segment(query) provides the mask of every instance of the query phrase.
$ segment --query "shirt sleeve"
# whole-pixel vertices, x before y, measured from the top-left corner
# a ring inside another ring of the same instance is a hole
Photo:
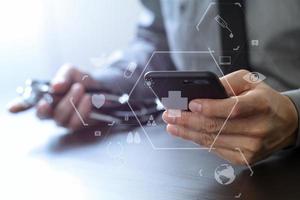
[[[104,88],[114,93],[131,93],[132,96],[141,96],[144,98],[149,95],[152,95],[149,89],[145,89],[143,78],[143,76],[147,71],[154,70],[170,70],[175,68],[169,54],[157,54],[156,51],[168,51],[169,49],[168,42],[161,12],[160,1],[158,0],[152,1],[142,1],[143,6],[143,10],[138,22],[137,30],[134,38],[127,48],[117,53],[112,62],[110,62],[108,66],[100,69],[93,74],[93,77],[97,79]],[[125,71],[129,69],[129,65],[134,66],[130,69],[134,69],[132,73]],[[128,72],[127,76],[123,75]]]
[[[287,96],[291,99],[295,106],[297,110],[298,116],[298,123],[297,136],[296,147],[299,147],[300,145],[300,118],[299,120],[300,114],[300,89],[298,89],[294,90],[288,91],[281,93]]]

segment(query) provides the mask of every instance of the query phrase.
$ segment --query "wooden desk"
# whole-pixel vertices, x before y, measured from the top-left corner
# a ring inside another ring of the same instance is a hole
[[[217,183],[214,177],[214,171],[217,166],[227,162],[218,158],[205,150],[154,150],[141,129],[137,129],[141,137],[141,144],[126,144],[127,132],[110,134],[104,134],[100,137],[95,137],[92,131],[84,134],[66,135],[65,130],[57,128],[52,122],[41,122],[34,118],[33,113],[29,112],[18,116],[12,116],[5,113],[1,115],[1,126],[0,155],[1,159],[0,182],[0,199],[105,199],[172,200],[179,199],[188,200],[216,199],[220,200],[227,199],[299,199],[300,195],[299,185],[300,181],[300,174],[299,151],[281,153],[253,167],[254,175],[250,177],[250,171],[245,167],[239,167],[233,166],[238,176],[232,184],[225,186]],[[164,145],[168,147],[184,146],[188,144],[184,141],[172,139],[161,127],[146,129],[151,136],[151,141],[155,144]],[[239,193],[241,194],[240,198],[236,198]]]

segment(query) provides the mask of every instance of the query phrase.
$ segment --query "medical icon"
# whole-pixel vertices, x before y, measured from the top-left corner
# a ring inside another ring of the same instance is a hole
[[[127,103],[129,99],[129,95],[125,93],[126,94],[124,94],[118,98],[118,101],[122,104],[123,104]]]
[[[133,140],[135,144],[140,144],[141,143],[141,139],[139,133],[137,132],[135,132],[134,139],[135,140]]]
[[[153,115],[150,115],[150,116],[147,122],[147,126],[149,127],[153,126],[152,127],[156,126],[156,123],[154,119]]]
[[[218,15],[214,18],[217,23],[223,28],[229,31],[230,34],[229,35],[230,38],[233,38],[234,36],[232,31],[229,27],[228,23],[219,15]]]
[[[112,158],[118,158],[122,157],[124,152],[124,148],[121,142],[109,142],[106,147],[106,151],[108,155]]]
[[[127,136],[127,140],[126,138],[127,144],[139,144],[141,143],[141,139],[139,134],[140,133],[136,132],[133,134],[134,133],[130,131]]]
[[[219,56],[219,64],[222,65],[231,65],[231,56]]]
[[[251,40],[251,45],[254,46],[259,46],[259,40]]]
[[[240,47],[239,45],[234,48],[233,47],[233,51],[239,51]]]
[[[127,79],[131,78],[133,74],[137,67],[137,63],[135,62],[130,62],[124,72],[124,78],[128,78]]]
[[[108,126],[115,126],[113,125],[117,122],[113,121],[109,123],[108,122]]]
[[[239,193],[234,196],[234,197],[238,199],[242,196],[242,193]]]
[[[204,170],[202,169],[201,168],[198,172],[200,177],[201,176],[202,178],[203,174],[202,171]]]
[[[104,105],[105,101],[105,96],[102,94],[93,94],[92,97],[92,102],[93,106],[97,108],[98,109],[102,107]]]
[[[215,170],[214,175],[215,179],[219,184],[224,185],[228,185],[232,183],[235,179],[236,176],[234,170],[232,166],[228,164],[220,164]]]
[[[127,113],[124,117],[124,121],[128,121],[129,119],[129,115]]]
[[[188,104],[188,98],[184,97],[181,96],[181,91],[169,91],[168,93],[168,97],[163,97],[161,102],[168,111],[168,116],[171,117],[181,117],[181,110],[187,110]]]
[[[134,137],[132,132],[129,132],[127,136],[126,142],[129,144],[132,144],[133,142],[133,137]]]
[[[267,78],[264,75],[258,72],[251,72],[243,76],[243,79],[250,83],[255,84],[257,84],[265,80]]]
[[[81,80],[83,81],[87,79],[88,77],[89,79],[89,75],[85,74],[86,75],[83,75]]]
[[[101,137],[102,133],[102,132],[97,130],[97,131],[94,132],[94,135],[97,137]]]
[[[106,152],[108,156],[112,159],[112,163],[114,164],[115,168],[115,169],[120,170],[126,163],[125,157],[124,154],[124,147],[121,142],[117,141],[119,142],[109,142],[106,147]]]

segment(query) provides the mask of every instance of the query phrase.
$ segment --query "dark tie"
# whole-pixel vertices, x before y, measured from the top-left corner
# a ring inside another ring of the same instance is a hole
[[[218,0],[218,8],[219,14],[215,18],[216,22],[218,23],[220,28],[221,42],[221,50],[220,55],[226,58],[230,57],[230,63],[225,60],[223,66],[221,63],[220,66],[224,74],[227,74],[240,69],[244,69],[251,70],[249,65],[248,50],[248,42],[246,24],[245,14],[246,10],[245,8],[246,0]]]

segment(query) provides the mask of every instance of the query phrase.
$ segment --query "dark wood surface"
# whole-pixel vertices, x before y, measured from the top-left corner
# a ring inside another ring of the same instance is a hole
[[[69,134],[64,129],[58,128],[51,122],[42,122],[36,119],[32,112],[13,116],[6,113],[1,114],[1,126],[0,155],[1,159],[0,182],[0,199],[125,199],[162,200],[189,199],[193,200],[204,199],[215,199],[219,200],[234,199],[300,199],[299,185],[300,181],[300,174],[299,151],[283,152],[272,157],[265,161],[253,166],[254,174],[252,178],[247,167],[233,166],[237,175],[236,179],[232,184],[224,186],[216,182],[214,178],[214,171],[217,166],[227,162],[204,150],[155,150],[141,128],[135,130],[141,134],[141,144],[127,144],[126,139],[128,131],[120,132],[113,129],[102,128],[102,137],[95,137],[92,130],[83,133]],[[195,145],[182,140],[175,139],[166,133],[162,126],[151,128],[145,128],[154,146],[171,148],[180,147],[196,147]]]

